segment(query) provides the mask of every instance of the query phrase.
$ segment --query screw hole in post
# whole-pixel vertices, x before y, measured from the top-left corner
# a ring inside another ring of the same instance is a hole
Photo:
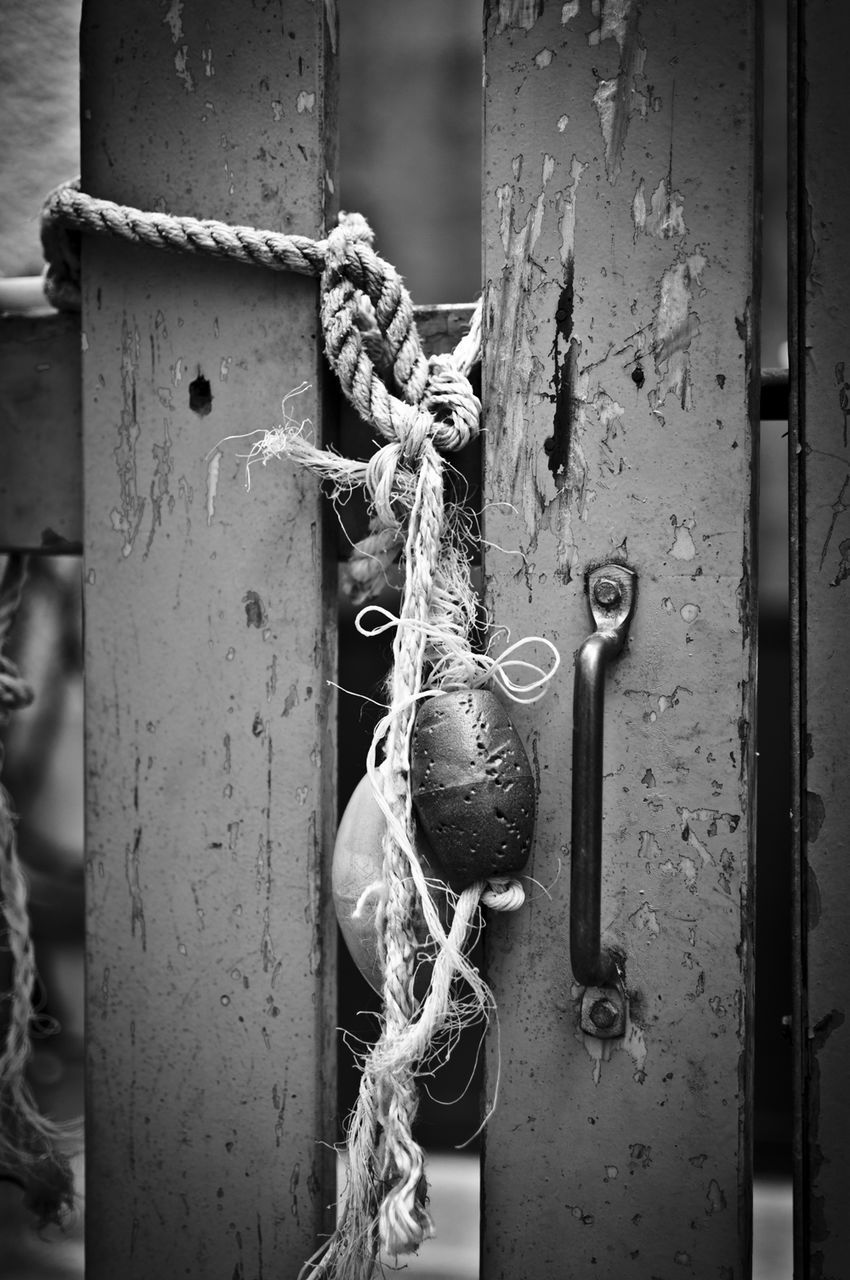
[[[200,373],[189,385],[189,409],[200,416],[206,416],[211,412],[213,397],[209,380]]]

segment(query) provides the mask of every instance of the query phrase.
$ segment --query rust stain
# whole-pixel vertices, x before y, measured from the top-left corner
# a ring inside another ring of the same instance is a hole
[[[267,623],[267,613],[262,599],[256,591],[248,589],[242,598],[242,602],[245,608],[246,626],[262,629]]]

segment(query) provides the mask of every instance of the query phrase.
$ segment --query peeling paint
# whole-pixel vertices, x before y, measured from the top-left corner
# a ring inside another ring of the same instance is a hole
[[[580,1041],[592,1063],[592,1076],[594,1084],[598,1086],[601,1080],[603,1063],[611,1061],[614,1052],[624,1052],[631,1058],[633,1067],[632,1078],[636,1084],[642,1085],[646,1079],[647,1046],[642,1028],[632,1018],[627,1004],[625,1033],[622,1037],[612,1040],[605,1040],[583,1033],[579,1027],[576,1028],[576,1039]],[[573,984],[573,995],[583,989]],[[645,1147],[646,1158],[650,1156],[651,1148]]]
[[[690,349],[692,340],[699,334],[699,316],[693,309],[694,293],[701,283],[701,275],[708,262],[702,254],[694,253],[684,260],[677,262],[665,271],[659,285],[654,323],[653,351],[658,382],[650,397],[651,410],[662,420],[659,409],[669,395],[674,395],[683,409],[690,410],[693,406],[693,391],[690,364]]]
[[[727,1201],[724,1193],[715,1179],[711,1179],[706,1195],[707,1208],[706,1206],[706,1214],[710,1215],[723,1210],[727,1209]]]
[[[696,547],[693,540],[692,531],[696,525],[695,519],[687,518],[679,522],[674,514],[670,519],[674,532],[673,542],[668,550],[670,555],[679,560],[693,560],[696,555]]]
[[[535,67],[539,70],[548,68],[551,64],[555,55],[553,50],[548,48],[543,48],[535,55],[533,60]]]
[[[611,79],[599,78],[593,100],[604,142],[606,171],[610,183],[615,183],[622,166],[624,150],[631,116],[635,113],[645,116],[648,110],[647,90],[638,83],[643,77],[646,58],[646,49],[638,34],[639,8],[630,0],[600,0],[594,0],[593,13],[599,17],[599,26],[588,34],[588,43],[592,46],[599,45],[608,39],[614,39],[621,53],[617,74]]]
[[[162,20],[163,24],[169,26],[173,43],[177,44],[183,37],[182,15],[184,7],[184,0],[171,0],[169,7],[167,12]]]
[[[573,18],[577,16],[580,10],[580,0],[567,0],[562,4],[560,22],[562,26],[566,26]]]
[[[633,912],[629,917],[634,923],[637,928],[647,933],[650,939],[658,938],[660,931],[660,926],[657,913],[648,903],[644,902],[637,911]]]
[[[137,416],[137,395],[136,390],[140,353],[140,335],[137,327],[130,328],[125,316],[122,324],[121,345],[121,376],[122,406],[118,428],[118,443],[113,451],[118,473],[120,492],[120,505],[110,512],[111,527],[123,537],[122,553],[125,558],[131,554],[142,520],[146,503],[138,494],[136,447],[140,432]]]
[[[219,479],[220,467],[223,455],[220,450],[216,450],[210,459],[207,470],[207,497],[206,506],[208,527],[212,525],[215,513],[215,503]]]
[[[496,34],[500,34],[505,30],[511,28],[518,28],[527,31],[532,29],[542,14],[544,6],[544,0],[499,0]]]
[[[518,508],[530,541],[523,554],[527,573],[541,530],[547,529],[555,539],[558,577],[570,581],[577,553],[571,529],[572,518],[581,516],[586,500],[585,483],[587,467],[581,446],[588,378],[577,371],[579,340],[573,336],[571,288],[576,188],[584,165],[573,156],[566,187],[550,195],[549,186],[557,166],[553,155],[541,156],[540,187],[530,200],[516,184],[505,183],[496,188],[499,233],[505,257],[501,278],[491,283],[485,320],[498,358],[488,371],[494,386],[513,388],[508,401],[502,391],[490,399],[499,406],[501,446],[498,461],[501,492]],[[535,350],[536,327],[529,328],[526,317],[539,302],[533,295],[544,271],[534,255],[548,208],[557,212],[564,283],[556,303],[553,386],[557,419],[563,426],[563,437],[549,456],[549,468],[557,478],[555,498],[540,469],[540,443],[529,438],[526,423],[533,406],[529,402],[532,387],[542,373]]]
[[[147,558],[150,552],[156,531],[162,524],[163,506],[171,514],[174,509],[176,499],[170,490],[170,477],[173,470],[172,447],[168,419],[163,422],[163,442],[153,444],[154,470],[150,485],[151,524],[143,558]]]
[[[194,92],[195,88],[195,83],[191,72],[188,67],[188,46],[184,45],[175,53],[174,60],[174,65],[177,76],[183,85],[184,89],[189,93]]]
[[[298,93],[296,101],[296,109],[299,114],[308,113],[312,113],[315,107],[316,97],[316,93],[303,90]]]
[[[643,720],[647,723],[654,723],[669,710],[679,707],[681,693],[692,696],[693,691],[687,687],[676,685],[670,694],[638,689],[624,689],[625,696],[643,696],[655,704],[643,712]]]
[[[663,240],[686,235],[687,231],[684,220],[684,201],[680,192],[668,190],[667,178],[662,178],[650,197],[650,206],[647,212],[645,185],[644,180],[641,179],[632,201],[632,216],[635,242],[639,234],[646,234]]]

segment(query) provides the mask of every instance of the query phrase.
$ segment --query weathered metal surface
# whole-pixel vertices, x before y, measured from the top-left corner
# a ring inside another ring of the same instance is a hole
[[[848,785],[850,666],[847,631],[850,620],[850,444],[850,319],[846,300],[850,289],[850,247],[847,240],[850,176],[834,159],[843,144],[843,127],[835,91],[843,73],[842,52],[850,38],[850,11],[824,0],[801,0],[792,6],[792,156],[790,201],[792,258],[790,315],[791,393],[790,445],[792,493],[791,538],[794,722],[792,726],[797,759],[793,813],[797,870],[797,931],[795,1023],[798,1098],[796,1275],[802,1280],[838,1280],[847,1274],[850,1240],[847,1206],[850,1195],[850,1024],[847,1019],[847,975],[850,970],[850,866],[848,859],[850,792]]]
[[[319,428],[322,406],[316,283],[311,280],[89,240],[83,258],[88,965],[87,1275],[93,1280],[157,1275],[294,1276],[327,1222],[334,1191],[334,1163],[323,1142],[333,1137],[334,928],[328,888],[333,802],[333,718],[326,681],[335,666],[335,630],[328,604],[323,503],[315,482],[279,464],[253,469],[250,495],[245,492],[244,443],[222,438],[277,424],[282,396],[305,379],[314,385],[297,406]],[[334,184],[331,6],[296,0],[282,8],[192,0],[160,6],[88,0],[83,16],[83,185],[91,194],[142,207],[321,235]]]
[[[487,1101],[499,1100],[485,1132],[483,1277],[552,1277],[748,1276],[751,1192],[747,1105],[750,1100],[751,924],[748,907],[754,742],[751,476],[757,396],[754,334],[756,48],[754,11],[731,0],[709,7],[692,0],[645,5],[604,0],[592,5],[488,4],[486,21],[484,444],[487,596],[494,623],[554,640],[567,661],[544,702],[514,711],[540,781],[539,816],[527,907],[488,926],[488,972],[499,1005],[499,1032],[490,1036]],[[608,940],[624,952],[629,1015],[625,1036],[604,1042],[579,1030],[581,989],[571,983],[568,957],[571,656],[588,632],[583,574],[615,551],[640,574],[639,598],[627,645],[610,674],[606,693],[603,922]]]
[[[37,314],[0,316],[0,546],[33,551],[77,547],[82,543],[82,466],[80,380],[80,316],[44,311]],[[415,306],[415,316],[423,346],[428,354],[451,351],[468,329],[474,304]],[[364,455],[372,445],[369,430],[359,423],[352,451]],[[266,207],[262,212],[265,227],[274,220]],[[343,538],[346,555],[350,543]]]
[[[80,334],[78,318],[48,313],[36,315],[8,315],[0,317],[0,547],[35,551],[78,550],[82,539],[82,459],[80,409]]]

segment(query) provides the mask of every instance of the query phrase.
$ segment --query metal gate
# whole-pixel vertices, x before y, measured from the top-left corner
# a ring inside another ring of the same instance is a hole
[[[847,961],[847,789],[843,782],[850,661],[841,641],[850,558],[846,292],[850,271],[841,215],[850,207],[835,91],[850,15],[830,0],[792,0],[789,24],[789,375],[759,376],[761,9],[753,3],[491,0],[484,9],[482,591],[494,625],[551,639],[566,661],[545,702],[515,715],[534,767],[540,806],[530,875],[539,887],[521,912],[487,921],[485,966],[499,1009],[484,1050],[481,1277],[748,1277],[751,1245],[754,932],[755,852],[758,419],[770,396],[788,397],[790,494],[796,1271],[799,1280],[839,1280],[847,1264],[847,1038],[840,985]],[[328,885],[335,826],[337,533],[314,480],[279,467],[257,472],[249,499],[222,438],[275,422],[285,391],[311,381],[304,411],[322,441],[338,439],[338,399],[322,366],[315,283],[298,277],[93,238],[83,241],[83,317],[4,317],[6,403],[39,392],[4,432],[0,543],[4,549],[84,548],[87,843],[87,1275],[293,1276],[331,1226],[336,1182],[336,931]],[[320,237],[337,214],[336,5],[306,0],[252,7],[229,0],[164,6],[86,0],[82,33],[83,190],[117,203]],[[627,567],[638,587],[626,645],[594,701],[602,765],[573,786],[591,748],[573,734],[574,656],[594,630],[588,573],[609,563]],[[595,1026],[612,984],[594,960],[583,970],[570,943],[599,931],[625,972],[620,1025]],[[599,897],[574,877],[582,822],[601,848]],[[465,308],[422,309],[423,329],[445,343],[469,315]],[[598,784],[601,822],[569,816]]]

